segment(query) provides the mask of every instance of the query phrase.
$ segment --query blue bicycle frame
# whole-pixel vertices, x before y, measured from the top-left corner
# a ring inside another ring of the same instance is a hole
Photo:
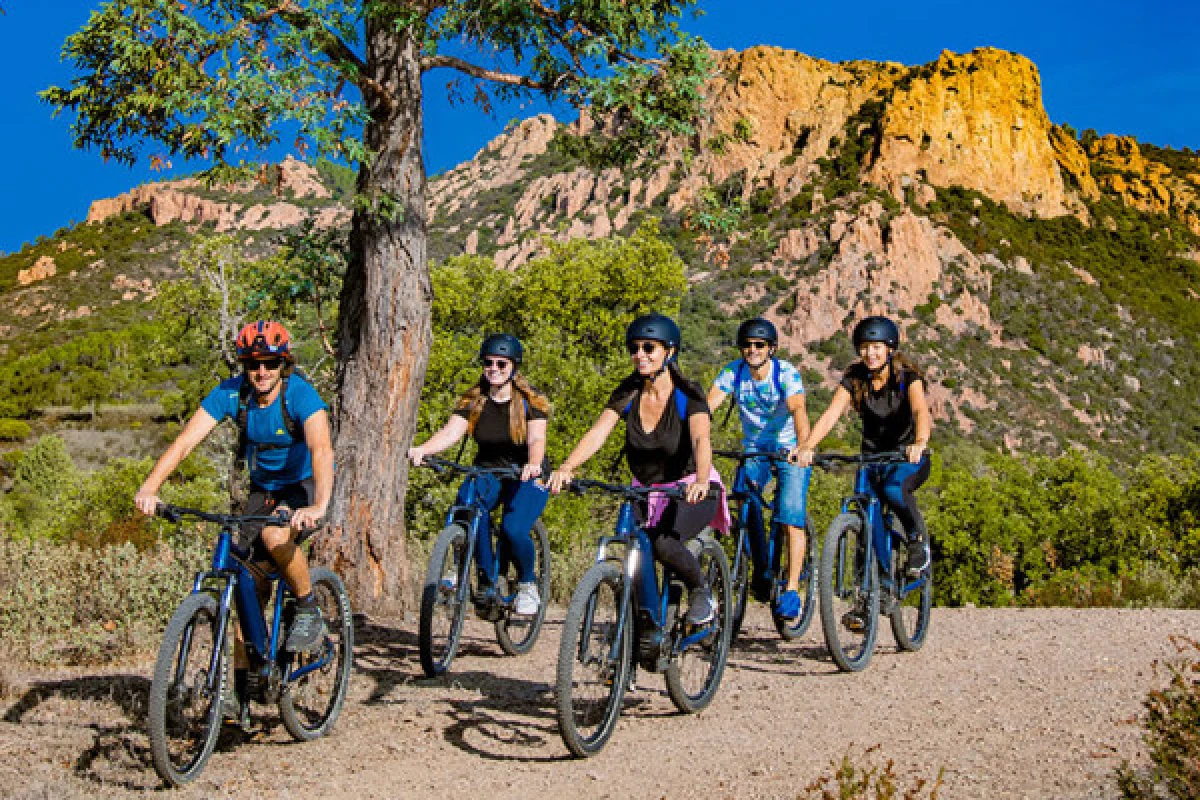
[[[867,553],[863,563],[868,563],[872,555],[876,558],[885,595],[889,593],[899,601],[912,592],[921,589],[928,580],[925,572],[910,582],[897,587],[892,572],[893,539],[904,545],[906,540],[903,534],[896,530],[892,513],[883,510],[881,501],[871,483],[871,471],[879,467],[875,465],[861,465],[856,472],[854,494],[843,501],[842,511],[856,513],[863,518],[867,529],[872,535],[863,537]],[[844,557],[839,563],[846,564]]]
[[[739,557],[753,558],[750,542],[751,524],[757,525],[763,535],[766,551],[764,560],[768,570],[777,575],[781,553],[777,548],[779,524],[775,520],[778,509],[778,493],[768,502],[763,494],[764,488],[747,476],[746,461],[740,461],[736,469],[731,494],[739,503],[738,519],[739,529],[744,532]],[[771,527],[766,530],[764,510],[769,510],[771,515]],[[773,463],[772,472],[775,477],[776,487],[780,484]],[[736,575],[738,563],[731,566],[731,572]],[[752,516],[755,506],[758,511],[757,520]]]
[[[231,528],[223,526],[218,536],[210,570],[198,573],[193,584],[193,593],[206,591],[206,584],[213,582],[219,584],[218,630],[208,673],[208,690],[215,692],[220,673],[220,660],[223,656],[231,604],[235,605],[248,657],[252,666],[259,670],[269,665],[277,665],[284,671],[283,683],[290,683],[328,664],[333,654],[327,640],[319,658],[295,669],[290,669],[291,655],[280,651],[280,639],[284,601],[290,593],[288,585],[274,569],[265,578],[276,583],[272,622],[268,629],[252,572],[247,565],[249,554],[234,546]],[[183,653],[190,649],[190,629],[183,647]]]
[[[620,507],[613,535],[600,537],[596,563],[606,561],[608,545],[615,543],[626,546],[624,562],[625,575],[620,601],[621,612],[610,658],[616,661],[624,634],[624,629],[638,612],[645,611],[656,631],[662,631],[667,624],[670,605],[670,593],[661,589],[670,584],[674,574],[664,566],[661,585],[654,564],[652,544],[644,529],[637,521],[633,499],[625,497]],[[676,643],[672,655],[679,654],[689,647],[705,640],[712,634],[713,627],[711,623],[691,632]],[[585,626],[591,627],[591,609]]]
[[[483,508],[477,483],[479,474],[468,474],[460,491],[464,501],[453,504],[446,515],[446,526],[456,521],[465,522],[467,534],[466,552],[460,564],[463,574],[459,574],[457,598],[460,603],[465,601],[469,590],[470,580],[469,571],[473,563],[483,573],[489,585],[497,586],[502,559],[496,556],[501,543],[495,542],[489,557],[483,557],[483,551],[477,551],[477,543],[480,535],[492,536],[490,514]],[[510,604],[515,597],[515,590],[511,595],[499,599]]]

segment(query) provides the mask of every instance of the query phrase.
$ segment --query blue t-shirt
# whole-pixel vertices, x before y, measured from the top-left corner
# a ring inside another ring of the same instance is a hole
[[[267,490],[274,490],[311,478],[313,474],[311,453],[303,440],[295,441],[289,436],[282,416],[281,393],[267,407],[259,407],[252,395],[248,403],[247,424],[247,447],[246,458],[252,484]],[[313,386],[297,373],[288,378],[286,406],[297,427],[302,428],[305,421],[315,413],[328,408]],[[245,379],[242,374],[222,382],[201,401],[201,408],[219,422],[228,417],[236,419],[240,390]],[[289,445],[285,448],[259,450],[258,444]]]
[[[787,398],[805,392],[798,368],[787,362],[774,360],[764,380],[760,382],[754,380],[749,366],[739,359],[724,367],[713,384],[724,393],[733,395],[733,401],[737,403],[743,431],[743,447],[747,449],[777,449],[797,445],[797,436],[793,419],[786,402]],[[776,367],[779,371],[778,379],[773,373]],[[777,383],[782,390],[782,396],[777,387]]]

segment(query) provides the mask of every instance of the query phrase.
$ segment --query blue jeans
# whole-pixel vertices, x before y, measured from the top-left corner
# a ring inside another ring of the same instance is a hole
[[[925,455],[917,464],[909,463],[877,465],[870,467],[869,476],[872,488],[881,499],[893,512],[902,525],[909,538],[926,539],[926,526],[913,494],[928,478],[930,469],[929,457]]]
[[[801,528],[807,527],[807,496],[812,473],[812,467],[803,468],[791,463],[778,463],[779,485],[777,489],[778,507],[774,520],[779,523]],[[755,503],[749,509],[750,523],[748,532],[752,558],[756,575],[763,575],[770,566],[766,564],[767,547],[765,526],[762,511]],[[746,462],[746,477],[761,487],[765,487],[772,479],[771,462],[765,459],[751,459]]]
[[[536,551],[530,533],[548,502],[548,490],[535,481],[501,480],[489,475],[483,475],[475,479],[480,504],[489,514],[488,526],[478,538],[479,563],[488,563],[496,558],[490,533],[490,512],[500,505],[504,507],[501,522],[502,544],[502,557],[511,558],[518,570],[518,582],[536,582]],[[456,503],[463,503],[465,499],[461,486]]]

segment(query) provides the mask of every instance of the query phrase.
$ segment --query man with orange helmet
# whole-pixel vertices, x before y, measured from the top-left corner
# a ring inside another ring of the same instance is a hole
[[[242,373],[222,382],[203,399],[199,408],[157,463],[133,499],[138,509],[149,516],[155,513],[160,487],[179,465],[227,416],[239,427],[239,458],[245,461],[251,486],[245,514],[269,514],[281,509],[291,510],[290,526],[244,526],[239,542],[256,562],[274,562],[297,598],[295,619],[284,644],[292,652],[306,652],[319,648],[326,630],[312,590],[306,555],[298,546],[298,537],[318,524],[328,508],[333,486],[333,454],[327,408],[315,389],[302,375],[292,373],[294,362],[289,332],[279,322],[257,321],[243,327],[236,340],[237,357],[242,366]],[[237,698],[246,698],[246,656],[239,642],[235,652],[235,687]]]

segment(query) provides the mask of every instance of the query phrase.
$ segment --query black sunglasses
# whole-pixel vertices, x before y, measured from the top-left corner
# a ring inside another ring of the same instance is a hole
[[[652,355],[660,346],[658,342],[653,341],[632,342],[626,347],[630,355],[636,355],[639,351],[647,355]]]
[[[278,358],[272,358],[272,359],[248,361],[244,362],[244,369],[248,372],[253,371],[260,366],[272,371],[279,369],[282,365],[284,359]]]
[[[742,345],[742,349],[748,349],[757,350],[768,349],[770,345],[764,341],[747,341]]]
[[[509,360],[501,358],[484,358],[482,361],[484,367],[489,368],[506,369],[511,363]]]

